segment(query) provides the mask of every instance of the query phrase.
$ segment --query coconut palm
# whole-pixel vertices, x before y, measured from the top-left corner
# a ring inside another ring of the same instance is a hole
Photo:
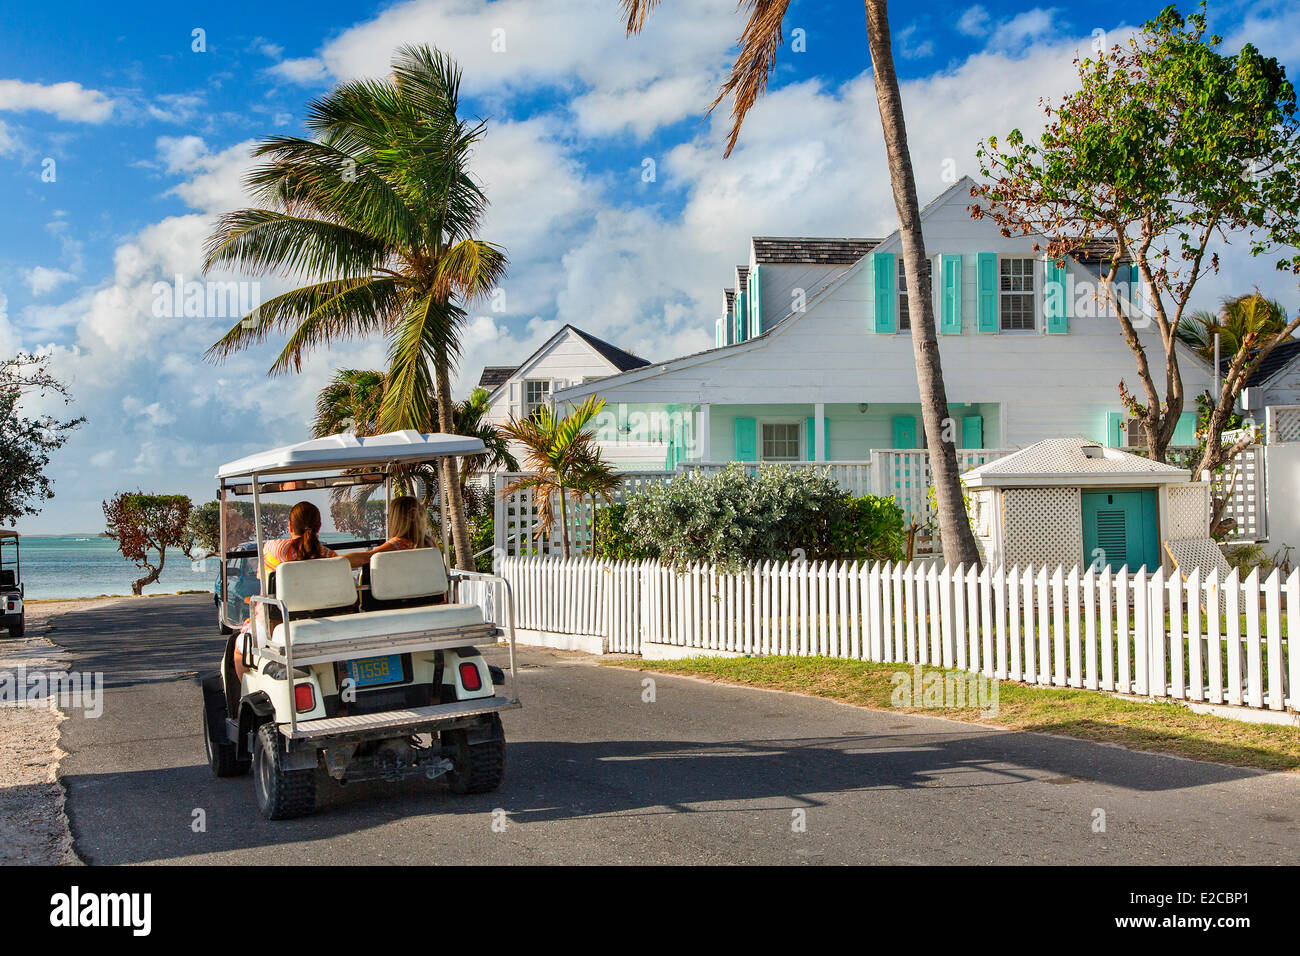
[[[490,393],[486,388],[475,387],[469,396],[455,407],[456,434],[479,438],[484,443],[486,450],[483,454],[465,457],[461,461],[461,483],[462,489],[476,471],[503,469],[510,471],[519,471],[519,464],[510,448],[508,440],[501,430],[486,420],[490,407],[488,400]]]
[[[1178,324],[1177,337],[1207,361],[1213,362],[1215,351],[1215,334],[1219,335],[1220,356],[1224,358],[1234,357],[1249,340],[1250,348],[1260,344],[1284,329],[1290,320],[1287,309],[1280,301],[1268,299],[1257,290],[1252,293],[1224,299],[1219,312],[1195,311]]]
[[[943,378],[917,197],[898,82],[893,63],[886,0],[865,0],[868,44],[898,220],[907,288],[923,290],[924,294],[908,296],[909,314],[922,411],[945,558],[949,564],[979,564],[979,553],[963,504],[955,444]],[[728,78],[709,108],[710,113],[725,97],[732,97],[732,125],[724,156],[729,156],[737,141],[745,115],[765,89],[782,41],[782,23],[791,0],[741,0],[740,6],[750,11],[739,41],[740,50]],[[659,6],[659,0],[621,0],[628,34],[640,33],[649,13]]]
[[[599,449],[588,430],[591,421],[604,407],[604,400],[592,395],[581,405],[562,417],[548,406],[540,406],[529,416],[522,419],[514,416],[501,429],[508,438],[520,444],[525,450],[525,467],[531,473],[510,483],[500,494],[503,498],[523,490],[534,491],[538,512],[538,537],[549,532],[556,522],[553,503],[558,501],[559,511],[558,519],[563,557],[570,557],[570,546],[566,498],[583,486],[584,477],[594,483],[594,473],[601,461]]]
[[[318,394],[311,430],[313,438],[319,438],[347,431],[357,435],[372,435],[380,433],[379,420],[385,385],[385,375],[377,370],[338,369]]]
[[[376,423],[382,431],[421,427],[436,420],[444,433],[454,428],[449,373],[456,358],[465,303],[494,289],[503,275],[507,262],[503,249],[476,237],[487,200],[468,170],[471,155],[486,126],[458,116],[460,71],[449,57],[426,46],[404,46],[395,53],[390,78],[352,80],[309,104],[306,122],[311,138],[269,136],[253,152],[267,161],[252,170],[245,181],[261,205],[222,215],[208,242],[205,268],[224,267],[257,274],[288,272],[306,283],[270,300],[242,319],[208,351],[218,359],[263,341],[273,332],[287,337],[270,374],[301,369],[303,358],[316,346],[382,333],[389,341],[389,369]],[[457,566],[472,567],[469,532],[461,497],[448,495]],[[454,485],[457,465],[449,458],[441,463],[446,487]]]
[[[387,377],[378,370],[339,369],[318,394],[310,432],[317,438],[347,430],[361,437],[381,433],[380,412],[387,385]],[[486,389],[476,388],[467,399],[454,405],[453,430],[455,434],[479,438],[486,447],[485,453],[464,456],[460,461],[458,486],[463,500],[468,504],[467,482],[478,470],[502,468],[518,471],[518,463],[510,451],[508,441],[495,426],[485,420],[489,408]],[[391,474],[400,493],[414,494],[431,507],[436,507],[439,476],[435,468],[427,464],[394,466]],[[336,486],[331,493],[338,515],[346,516],[349,527],[358,526],[362,519],[358,518],[377,489],[376,485]],[[415,425],[421,431],[435,431],[432,421]]]

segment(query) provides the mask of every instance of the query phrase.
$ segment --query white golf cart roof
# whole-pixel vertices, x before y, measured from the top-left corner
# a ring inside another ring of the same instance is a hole
[[[316,471],[335,471],[345,469],[482,453],[486,449],[480,438],[405,430],[367,437],[344,433],[284,446],[253,454],[221,466],[215,477],[221,479]]]

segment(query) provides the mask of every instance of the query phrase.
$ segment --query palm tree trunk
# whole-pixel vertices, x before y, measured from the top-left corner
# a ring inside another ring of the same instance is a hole
[[[924,427],[939,511],[940,533],[946,562],[950,565],[979,565],[979,552],[966,515],[956,456],[956,439],[948,409],[929,285],[924,273],[926,255],[900,92],[893,62],[886,0],[864,0],[870,53],[893,194],[897,210],[907,289],[922,291],[908,296],[909,316]]]
[[[442,485],[445,491],[452,536],[455,567],[465,570],[474,570],[474,565],[471,540],[464,505],[464,498],[460,490],[458,461],[454,458],[444,458],[441,462]],[[454,433],[454,414],[451,401],[446,352],[440,352],[436,364],[436,400],[440,431],[449,434]]]
[[[563,557],[566,559],[570,557],[570,546],[568,530],[568,523],[566,506],[565,502],[566,490],[562,484],[560,484],[558,493],[560,512],[560,525],[562,552]]]

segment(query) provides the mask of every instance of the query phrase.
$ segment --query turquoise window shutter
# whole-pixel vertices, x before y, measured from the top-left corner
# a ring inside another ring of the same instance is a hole
[[[1106,412],[1106,437],[1105,442],[1108,447],[1123,447],[1125,443],[1123,431],[1125,416],[1123,412]]]
[[[946,334],[961,334],[962,328],[962,257],[958,255],[942,255],[941,260],[941,315],[940,332]]]
[[[917,425],[915,416],[895,416],[892,420],[894,441],[892,446],[897,449],[909,449],[917,447],[916,437],[917,433]]]
[[[753,270],[753,297],[752,317],[749,326],[749,333],[750,337],[761,334],[763,326],[762,318],[761,267],[756,265]]]
[[[998,309],[998,287],[999,279],[997,254],[982,252],[977,254],[977,328],[980,333],[995,333],[999,330]]]
[[[748,307],[748,283],[746,283],[746,288],[737,291],[738,298],[735,309],[735,318],[734,322],[735,330],[733,340],[733,344],[744,341],[743,330],[743,322],[745,313]]]
[[[975,415],[962,418],[962,447],[968,449],[982,449],[984,445],[982,416]]]
[[[1128,268],[1129,294],[1130,301],[1136,302],[1139,300],[1141,291],[1141,278],[1139,266],[1135,263],[1131,263]]]
[[[741,461],[758,461],[757,444],[757,423],[755,418],[739,418],[734,419],[734,460]]]
[[[1068,333],[1068,321],[1066,297],[1065,266],[1050,260],[1046,264],[1046,279],[1044,295],[1044,311],[1048,333]]]
[[[895,257],[892,253],[878,253],[872,255],[874,278],[874,307],[875,311],[874,332],[879,333],[892,333],[896,331],[895,301],[895,278],[896,274]]]
[[[816,421],[812,416],[805,419],[806,435],[807,460],[816,461],[816,439],[814,427]],[[830,435],[829,418],[823,418],[823,432],[825,447],[825,461],[833,460],[830,451]]]
[[[1191,446],[1197,444],[1195,433],[1198,415],[1194,412],[1185,412],[1180,415],[1170,443],[1175,446]]]

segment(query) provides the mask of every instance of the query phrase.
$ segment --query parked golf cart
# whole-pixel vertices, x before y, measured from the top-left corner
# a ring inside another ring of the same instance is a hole
[[[318,776],[325,773],[340,783],[368,780],[394,781],[417,775],[445,779],[457,794],[496,790],[505,775],[505,741],[500,712],[520,707],[516,691],[513,603],[508,583],[497,575],[447,569],[438,548],[379,552],[354,573],[346,557],[290,561],[266,572],[262,507],[266,497],[369,484],[391,501],[394,469],[484,451],[479,439],[406,431],[365,438],[342,434],[254,454],[219,468],[221,515],[221,595],[235,596],[243,561],[251,561],[260,588],[245,601],[219,600],[220,626],[238,631],[250,614],[262,617],[240,661],[246,672],[239,678],[233,660],[238,634],[229,636],[218,672],[202,677],[204,730],[209,764],[216,777],[240,776],[252,769],[259,810],[270,820],[301,816],[314,811]],[[232,501],[251,497],[256,537],[252,547],[229,548]],[[506,678],[501,668],[489,668],[474,644],[496,641],[499,634],[508,638],[510,678],[509,696],[495,690]],[[479,605],[465,601],[467,585],[490,597],[498,621],[486,620]],[[336,552],[374,547],[378,541],[330,542]]]
[[[21,578],[19,535],[16,531],[0,529],[0,614],[3,618],[2,622],[11,637],[21,637],[25,632],[24,590]]]

